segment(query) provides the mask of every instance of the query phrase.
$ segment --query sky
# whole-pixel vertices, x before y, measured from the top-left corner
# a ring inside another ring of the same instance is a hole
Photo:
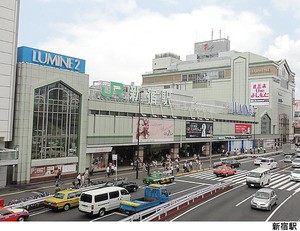
[[[229,38],[231,50],[255,53],[276,61],[286,59],[290,68],[296,74],[296,99],[300,99],[300,36],[300,0],[165,0],[21,0],[19,24],[19,35],[18,46],[27,46],[86,60],[86,73],[89,74],[90,86],[96,80],[114,81],[129,84],[133,81],[137,86],[142,84],[142,75],[152,71],[152,60],[156,54],[171,52],[180,56],[181,60],[186,60],[186,55],[192,54],[195,42],[210,40],[213,32],[213,38],[216,39],[220,37]]]

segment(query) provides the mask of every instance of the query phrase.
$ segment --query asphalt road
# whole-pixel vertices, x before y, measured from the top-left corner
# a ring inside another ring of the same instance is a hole
[[[251,196],[259,189],[255,188],[249,188],[245,183],[246,172],[257,167],[253,163],[254,159],[250,158],[241,160],[241,166],[235,176],[224,178],[214,176],[211,170],[200,172],[178,177],[176,177],[175,182],[166,186],[171,193],[170,199],[176,198],[186,194],[208,186],[209,185],[218,183],[223,180],[231,179],[234,185],[232,189],[221,194],[204,202],[200,203],[186,211],[182,212],[176,216],[168,219],[171,221],[231,221],[235,222],[246,221],[298,221],[300,217],[300,207],[298,203],[300,196],[296,190],[300,190],[300,183],[294,188],[291,187],[288,177],[292,169],[289,164],[283,162],[283,155],[274,156],[278,163],[278,167],[272,171],[272,181],[269,187],[273,187],[279,198],[278,203],[271,211],[263,211],[251,209],[250,204]],[[78,211],[78,208],[73,208],[68,211],[54,211],[45,208],[31,213],[29,221],[33,222],[38,221],[91,221],[95,222],[108,221],[118,221],[128,216],[117,211],[111,212],[100,218],[97,216],[89,216]],[[144,172],[140,172],[138,180],[135,180],[135,171],[129,171],[117,175],[120,177],[126,177],[131,181],[137,181],[140,186],[139,190],[131,194],[133,199],[135,199],[143,197],[143,189],[142,178],[147,174]],[[6,197],[16,196],[19,193],[15,194],[7,194]],[[98,176],[97,179],[104,179],[103,176]],[[33,192],[28,191],[21,194],[25,193],[29,194]],[[286,189],[293,188],[290,190]]]

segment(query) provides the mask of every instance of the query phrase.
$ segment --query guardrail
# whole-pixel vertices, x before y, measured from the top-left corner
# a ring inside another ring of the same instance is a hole
[[[16,208],[23,208],[27,209],[31,207],[37,207],[43,205],[43,201],[46,200],[46,199],[54,196],[54,194],[52,194],[47,196],[46,196],[35,199],[24,201],[14,204],[5,206],[5,208],[11,209]],[[80,191],[83,192],[100,188],[104,187],[108,187],[113,185],[113,182],[105,182],[98,184],[79,188]]]
[[[169,212],[175,210],[173,209],[179,210],[181,205],[193,203],[198,197],[204,198],[205,195],[215,192],[220,189],[223,189],[231,185],[232,181],[226,181],[213,185],[207,187],[183,196],[164,203],[155,207],[147,209],[147,210],[134,214],[125,218],[119,221],[150,221],[160,217],[162,215],[167,216]]]

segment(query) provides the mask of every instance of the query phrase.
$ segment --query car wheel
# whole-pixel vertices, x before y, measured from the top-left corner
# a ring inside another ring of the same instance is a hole
[[[99,213],[99,217],[100,217],[104,216],[105,212],[105,209],[103,207],[101,210],[100,208],[98,215]]]
[[[63,208],[64,211],[68,211],[70,209],[70,205],[69,204],[65,204]]]
[[[18,218],[18,221],[22,222],[25,221],[25,217],[21,216]]]
[[[226,173],[225,176],[226,177],[229,175]]]
[[[133,187],[133,192],[136,192],[137,191],[137,187]]]
[[[269,211],[271,211],[272,207],[271,203],[268,208]]]
[[[175,180],[171,178],[170,180],[170,184],[171,183]]]

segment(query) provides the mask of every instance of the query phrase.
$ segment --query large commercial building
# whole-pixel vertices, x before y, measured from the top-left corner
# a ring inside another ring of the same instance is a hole
[[[0,2],[0,79],[0,177],[0,186],[7,183],[7,174],[9,175],[8,179],[11,179],[14,169],[14,167],[17,163],[17,146],[13,149],[9,149],[9,144],[13,138],[13,120],[15,97],[16,67],[17,44],[18,34],[19,4],[19,0],[4,0]]]
[[[216,39],[216,40],[194,43],[194,54],[187,56],[186,61],[182,61],[178,55],[170,53],[157,54],[152,62],[152,71],[143,75],[143,86],[150,87],[157,89],[179,89],[187,92],[192,95],[197,102],[219,105],[224,105],[231,103],[239,107],[245,105],[255,107],[255,120],[258,122],[254,128],[256,135],[256,146],[264,146],[269,144],[276,145],[280,145],[293,140],[293,116],[294,118],[293,106],[295,91],[295,75],[290,69],[286,60],[271,60],[265,57],[249,52],[241,52],[230,50],[230,43],[228,39]]]
[[[106,81],[96,81],[89,87],[89,75],[85,73],[85,60],[66,55],[24,46],[17,49],[17,36],[19,1],[5,1],[0,2],[0,11],[5,17],[1,18],[0,65],[0,187],[13,183],[21,184],[54,179],[57,171],[62,170],[63,177],[71,177],[92,167],[96,171],[103,171],[109,163],[117,160],[119,165],[130,165],[137,159],[143,161],[160,160],[168,155],[174,158],[178,155],[190,156],[197,154],[204,156],[211,156],[225,150],[243,150],[262,146],[268,148],[278,146],[292,139],[294,88],[294,75],[285,60],[273,61],[254,53],[230,51],[229,39],[214,40],[195,44],[195,54],[187,56],[187,61],[181,61],[179,56],[169,53],[156,55],[151,73],[143,74],[143,86],[127,85],[122,83]]]

